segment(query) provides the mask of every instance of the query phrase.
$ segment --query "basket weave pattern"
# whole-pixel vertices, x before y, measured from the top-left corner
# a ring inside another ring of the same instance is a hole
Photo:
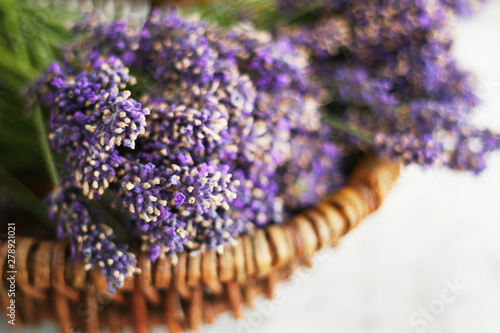
[[[319,205],[296,216],[282,225],[272,225],[251,234],[238,237],[234,245],[226,246],[222,254],[214,251],[179,253],[177,263],[164,256],[152,264],[147,258],[147,253],[136,251],[140,273],[126,279],[124,286],[112,296],[107,293],[107,284],[103,275],[96,270],[86,271],[82,263],[73,261],[68,254],[66,243],[22,237],[16,238],[16,326],[35,324],[41,320],[57,320],[63,333],[76,332],[99,332],[101,327],[106,327],[113,332],[119,332],[122,328],[132,326],[136,332],[147,332],[149,327],[160,324],[166,325],[170,332],[181,332],[186,329],[199,329],[203,322],[212,323],[218,313],[231,310],[235,318],[241,317],[243,303],[251,307],[255,296],[262,293],[272,299],[275,283],[288,278],[300,265],[310,265],[312,256],[323,247],[337,245],[340,237],[357,226],[364,217],[378,208],[398,177],[399,166],[370,157],[365,157],[350,175],[347,185],[323,200]],[[10,301],[7,292],[7,242],[3,239],[0,243],[0,267],[4,276],[0,281],[0,302],[4,313]]]

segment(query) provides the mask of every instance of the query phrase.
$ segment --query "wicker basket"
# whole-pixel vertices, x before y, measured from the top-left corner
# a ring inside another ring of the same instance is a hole
[[[162,256],[154,264],[147,259],[147,254],[136,251],[140,273],[126,279],[125,286],[111,297],[108,293],[105,277],[96,270],[85,271],[83,264],[70,259],[66,243],[18,236],[16,240],[16,327],[35,324],[41,320],[57,320],[63,333],[79,331],[98,332],[102,326],[118,333],[122,328],[132,326],[136,332],[147,332],[149,326],[165,324],[171,332],[181,332],[186,329],[199,329],[203,322],[212,323],[218,313],[230,310],[236,319],[242,316],[241,308],[244,303],[251,307],[255,296],[261,293],[272,299],[275,283],[287,278],[299,265],[309,265],[312,256],[323,247],[337,245],[340,237],[357,226],[364,217],[378,208],[398,177],[399,166],[370,157],[364,157],[350,175],[347,185],[321,202],[317,207],[301,213],[286,223],[257,230],[252,234],[239,237],[234,245],[226,246],[222,254],[211,251],[203,253],[180,253],[177,264]],[[3,274],[0,284],[1,309],[5,312],[10,301],[6,277],[11,269],[7,265],[8,243],[3,239],[0,243],[0,264]],[[18,234],[22,228],[18,224]]]

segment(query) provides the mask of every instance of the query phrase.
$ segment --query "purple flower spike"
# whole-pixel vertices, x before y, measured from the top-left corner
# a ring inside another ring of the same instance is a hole
[[[122,145],[128,148],[134,149],[136,139],[145,133],[146,121],[146,116],[150,113],[148,109],[141,108],[141,104],[129,98],[130,92],[126,91],[118,94],[119,96],[109,95],[107,99],[102,105],[98,111],[96,117],[102,118],[98,121],[94,121],[95,125],[88,126],[89,130],[95,133],[100,143],[107,151],[117,146]]]
[[[85,261],[87,270],[93,267],[98,269],[106,276],[110,293],[114,293],[115,288],[119,288],[123,286],[124,278],[133,274],[136,261],[135,256],[131,253],[127,252],[127,247],[122,245],[117,245],[113,242],[115,237],[111,228],[101,222],[101,220],[96,213],[90,210],[80,190],[74,186],[74,182],[70,179],[63,179],[60,186],[52,195],[49,199],[52,216],[58,219],[59,238],[68,238],[72,256],[75,260],[80,259]]]

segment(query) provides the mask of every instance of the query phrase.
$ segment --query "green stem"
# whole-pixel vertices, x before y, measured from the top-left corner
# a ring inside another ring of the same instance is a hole
[[[328,116],[330,117],[325,117],[325,121],[332,127],[337,129],[354,136],[367,143],[372,143],[372,139],[371,138],[368,134],[364,133],[361,132],[353,128],[344,122],[334,117]]]
[[[47,169],[54,187],[58,186],[59,178],[57,172],[56,165],[54,159],[52,155],[47,136],[43,119],[42,113],[39,105],[35,105],[33,108],[33,116],[35,127],[38,133],[40,145]]]

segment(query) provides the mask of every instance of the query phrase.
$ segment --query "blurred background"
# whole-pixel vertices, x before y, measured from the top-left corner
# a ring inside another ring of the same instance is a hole
[[[246,310],[246,316],[240,321],[233,320],[230,314],[221,315],[215,324],[204,327],[203,332],[215,333],[244,332],[374,332],[395,333],[430,332],[466,332],[497,333],[500,326],[500,241],[500,154],[496,153],[489,159],[489,168],[479,176],[445,170],[423,170],[417,166],[405,168],[395,187],[379,211],[366,219],[356,231],[345,237],[338,248],[325,250],[318,255],[312,268],[299,270],[291,281],[280,286],[273,301],[261,299],[253,310]],[[454,52],[462,65],[479,76],[479,94],[485,99],[476,116],[478,125],[487,125],[496,131],[500,129],[500,0],[490,0],[474,18],[460,21],[455,30]],[[45,324],[40,327],[23,330],[27,332],[58,332],[57,325]],[[0,332],[9,332],[10,328],[3,319],[0,323]],[[165,328],[159,328],[153,332],[163,332]]]

